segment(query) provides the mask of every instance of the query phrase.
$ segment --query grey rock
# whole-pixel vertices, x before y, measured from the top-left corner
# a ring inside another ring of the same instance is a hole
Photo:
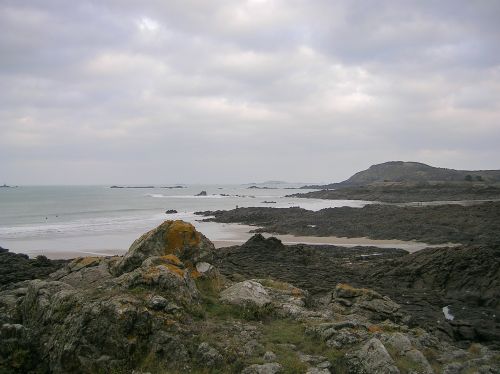
[[[392,334],[384,339],[383,338],[384,344],[389,345],[394,348],[399,356],[403,356],[404,354],[412,349],[412,344],[409,338],[405,335],[399,332],[397,332]]]
[[[254,356],[258,354],[258,352],[261,352],[265,350],[264,346],[254,339],[252,339],[243,345],[243,354],[246,356]]]
[[[169,312],[170,313],[178,311],[181,309],[179,306],[163,297],[158,295],[153,295],[148,302],[148,307],[149,307],[154,310],[161,311]]]
[[[399,312],[401,306],[389,298],[369,289],[357,288],[344,284],[338,284],[332,294],[331,306],[334,311],[344,314],[351,314],[353,313],[365,316],[374,321],[382,321],[388,319],[394,321],[401,321],[403,318],[408,317]]]
[[[372,338],[357,351],[354,354],[346,356],[350,365],[360,373],[381,374],[398,374],[400,373],[399,369],[395,366],[395,363],[380,340],[376,338]]]
[[[463,365],[463,364],[456,362],[452,363],[451,363],[444,366],[443,369],[442,373],[445,374],[459,374],[461,373],[464,366]]]
[[[367,332],[360,330],[343,329],[337,332],[326,342],[328,346],[339,349],[358,343],[365,340],[368,336]]]
[[[215,268],[210,264],[206,262],[198,262],[196,265],[196,269],[199,273],[203,274],[208,272]]]
[[[332,366],[330,362],[329,361],[326,361],[322,362],[316,365],[317,368],[322,369],[327,369],[331,367]]]
[[[311,368],[306,371],[306,374],[329,374],[331,373],[329,369],[327,368],[322,368],[314,367],[316,368]]]
[[[241,373],[244,374],[273,374],[278,373],[282,370],[282,366],[278,363],[267,363],[261,365],[255,364],[248,367],[244,369]]]
[[[169,304],[168,300],[161,296],[155,295],[149,300],[148,305],[151,308],[155,310],[164,310],[167,305]]]
[[[307,363],[313,366],[316,366],[327,361],[326,357],[318,355],[310,355],[299,352],[298,355],[300,361]]]
[[[275,353],[271,351],[266,351],[263,357],[264,360],[268,362],[272,362],[276,361],[277,357]]]
[[[418,373],[427,374],[434,374],[434,370],[432,368],[430,364],[423,354],[419,350],[413,349],[412,349],[404,353],[407,360],[413,363],[418,367],[417,371]]]
[[[251,305],[253,306],[262,307],[271,303],[271,299],[268,293],[261,284],[252,280],[237,283],[230,287],[220,293],[220,299],[225,302],[236,305],[245,306]]]
[[[223,357],[216,349],[205,342],[203,342],[198,346],[197,355],[198,361],[204,365],[208,367],[212,367],[220,365],[223,361]]]

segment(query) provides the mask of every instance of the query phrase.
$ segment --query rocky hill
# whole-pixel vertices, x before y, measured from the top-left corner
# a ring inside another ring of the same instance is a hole
[[[380,183],[429,183],[444,182],[448,183],[453,182],[470,182],[493,183],[500,182],[500,170],[483,170],[471,171],[450,169],[434,167],[421,163],[416,162],[390,161],[384,163],[373,165],[366,169],[355,174],[343,182],[324,185],[308,185],[301,188],[329,189],[333,189],[345,187],[363,186]]]
[[[0,290],[0,373],[307,373],[311,374],[344,373],[498,373],[499,352],[495,350],[496,341],[469,334],[466,340],[455,340],[453,335],[425,329],[412,324],[412,317],[401,304],[379,292],[361,286],[355,287],[342,283],[324,282],[325,289],[319,294],[272,277],[248,277],[255,268],[247,256],[268,258],[267,267],[281,270],[281,276],[293,274],[294,266],[287,271],[290,261],[307,265],[315,257],[298,249],[290,252],[278,241],[257,236],[244,246],[228,249],[235,254],[240,250],[247,258],[247,266],[238,274],[227,274],[223,251],[216,251],[211,242],[189,224],[181,221],[167,221],[135,241],[125,256],[76,258],[46,278],[4,284]],[[489,298],[497,297],[487,289],[497,287],[496,273],[488,270],[483,276],[489,278],[482,283],[481,292]],[[407,255],[396,250],[393,254],[395,263]],[[490,258],[483,263],[490,269],[496,265]],[[360,257],[360,270],[367,265],[366,257]],[[438,320],[442,326],[450,325],[442,315]],[[349,267],[347,261],[338,271]],[[281,254],[275,260],[271,253]],[[444,270],[452,265],[442,263]],[[418,271],[411,275],[418,280]],[[350,272],[356,273],[357,265]]]
[[[342,200],[358,200],[394,203],[459,201],[489,201],[500,200],[500,187],[496,185],[492,185],[473,183],[443,183],[433,184],[425,183],[413,185],[403,184],[386,184],[380,185],[372,185],[349,187],[342,187],[334,190],[326,189],[304,193],[289,195],[291,197]]]

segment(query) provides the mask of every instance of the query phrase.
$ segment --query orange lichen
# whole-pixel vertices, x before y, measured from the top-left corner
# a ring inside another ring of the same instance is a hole
[[[347,290],[351,291],[355,291],[360,290],[348,284],[342,283],[338,283],[340,284],[337,284],[336,288],[339,289]]]
[[[156,266],[152,266],[151,268],[150,266],[144,274],[143,277],[148,278],[153,278],[153,277],[158,275],[160,271],[160,269]]]
[[[165,266],[172,272],[176,275],[182,278],[184,277],[184,270],[174,265],[170,264],[166,264]]]
[[[180,259],[176,256],[172,254],[170,254],[162,256],[162,259],[169,263],[170,263],[177,266],[182,266],[183,264]]]
[[[193,270],[192,270],[190,274],[193,279],[197,279],[197,278],[201,277],[202,274],[197,270],[195,269]]]
[[[185,246],[196,246],[200,244],[201,240],[200,234],[197,232],[192,224],[179,220],[173,221],[165,221],[164,224],[168,225],[165,234],[166,248],[165,246],[164,253],[167,254],[173,254],[181,252]]]
[[[368,327],[368,331],[371,333],[375,333],[382,332],[383,330],[380,326],[376,325],[371,325]]]

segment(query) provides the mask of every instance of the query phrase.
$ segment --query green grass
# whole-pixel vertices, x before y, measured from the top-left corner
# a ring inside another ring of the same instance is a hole
[[[199,278],[195,280],[195,282],[197,287],[201,294],[206,297],[218,298],[220,290],[222,289],[222,282],[220,278]]]
[[[302,373],[306,371],[307,365],[299,360],[296,351],[299,351],[306,354],[323,356],[331,362],[333,367],[337,369],[336,373],[345,373],[343,362],[344,351],[334,349],[329,347],[322,341],[314,337],[307,334],[305,326],[300,322],[289,319],[276,319],[264,324],[262,331],[262,342],[267,350],[273,351],[278,357],[277,361],[283,365],[284,373]],[[286,346],[282,344],[292,344],[296,346],[296,350]]]
[[[206,318],[225,319],[231,319],[229,318],[251,321],[258,321],[265,320],[272,317],[274,314],[274,308],[270,306],[259,307],[251,305],[243,306],[234,305],[221,303],[216,299],[209,297],[204,297],[203,304],[202,303]]]

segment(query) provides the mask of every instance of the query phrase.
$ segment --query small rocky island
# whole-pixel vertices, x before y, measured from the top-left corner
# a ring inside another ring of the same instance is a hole
[[[0,291],[0,373],[222,373],[498,373],[500,341],[498,311],[500,296],[498,248],[472,250],[459,248],[429,249],[410,255],[401,250],[307,246],[284,246],[279,240],[256,235],[243,245],[219,250],[190,224],[182,221],[167,221],[136,240],[124,256],[79,258],[58,265],[56,272],[39,274],[41,279],[14,280],[2,284]]]

